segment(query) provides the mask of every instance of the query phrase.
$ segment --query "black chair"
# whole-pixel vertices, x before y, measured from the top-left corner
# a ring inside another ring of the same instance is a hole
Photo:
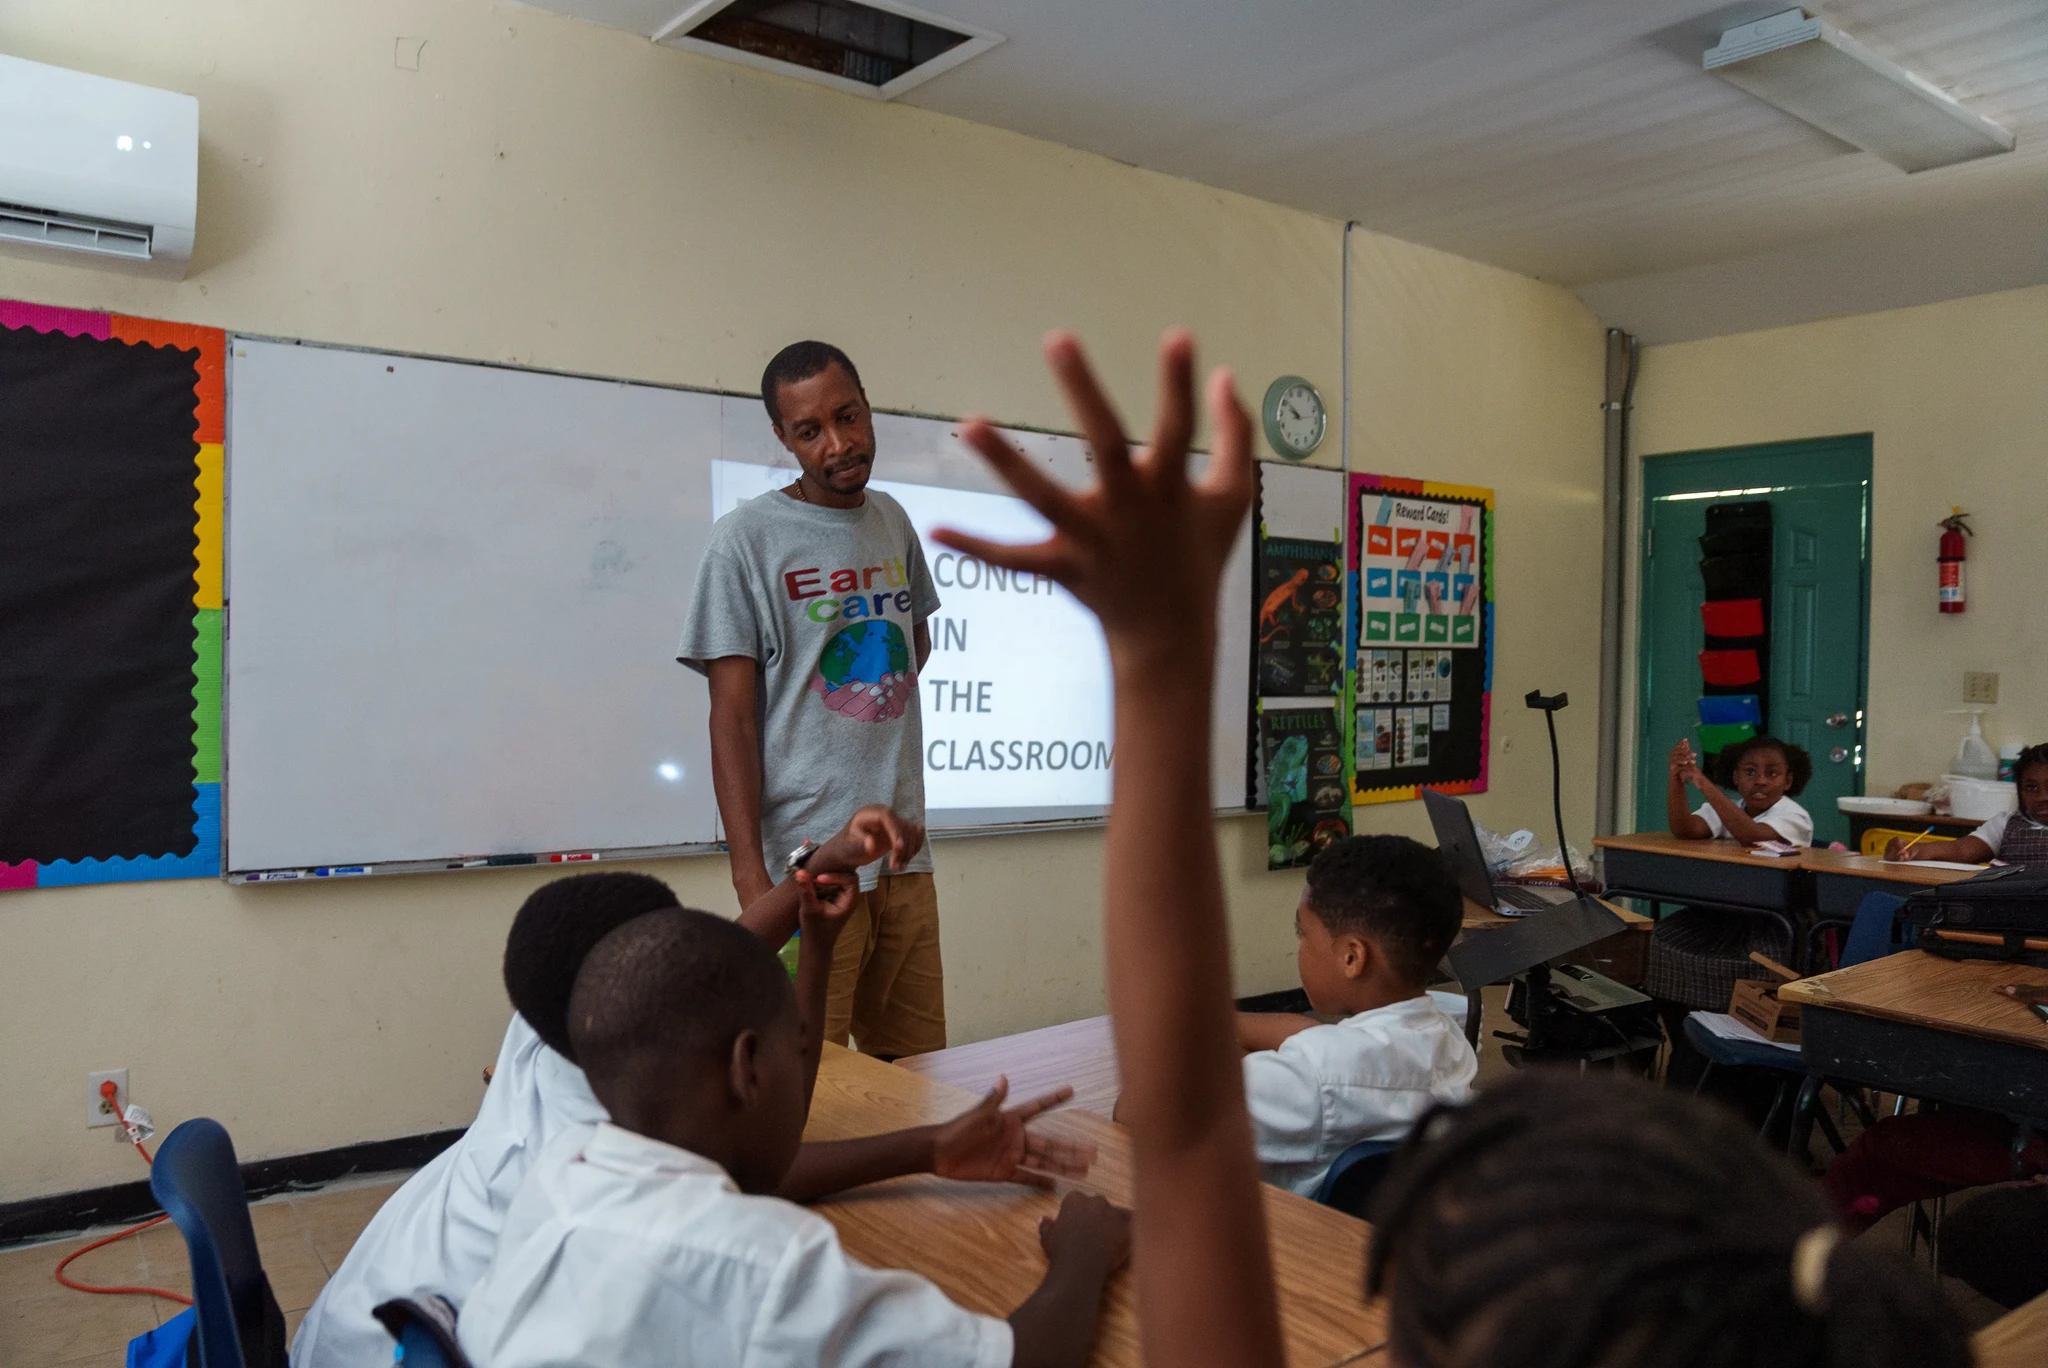
[[[1356,1142],[1344,1150],[1332,1163],[1318,1187],[1314,1197],[1317,1202],[1363,1220],[1375,1190],[1390,1168],[1395,1154],[1404,1142],[1399,1140],[1371,1141]]]
[[[247,1198],[232,1144],[224,1128],[211,1119],[195,1118],[176,1127],[159,1148],[150,1174],[151,1191],[184,1236],[191,1270],[195,1326],[188,1353],[193,1368],[287,1368],[287,1338],[283,1316],[263,1270],[249,1214]]]
[[[394,1361],[410,1368],[473,1368],[456,1339],[457,1311],[444,1297],[423,1293],[418,1296],[389,1300],[374,1308],[373,1314],[395,1338]]]

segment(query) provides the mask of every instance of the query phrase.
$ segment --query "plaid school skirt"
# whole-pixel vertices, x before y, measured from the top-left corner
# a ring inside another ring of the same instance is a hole
[[[1648,954],[1643,992],[1697,1010],[1726,1012],[1736,979],[1773,979],[1773,975],[1747,958],[1755,950],[1783,964],[1791,961],[1791,943],[1783,927],[1771,919],[1716,909],[1687,907],[1659,920],[1654,928]]]

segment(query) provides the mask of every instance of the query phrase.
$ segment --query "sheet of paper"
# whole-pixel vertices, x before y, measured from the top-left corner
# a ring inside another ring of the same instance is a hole
[[[1926,868],[1979,872],[1989,867],[1987,865],[1931,860],[1905,861],[1895,860],[1885,860],[1881,863],[1904,866],[1909,865]]]

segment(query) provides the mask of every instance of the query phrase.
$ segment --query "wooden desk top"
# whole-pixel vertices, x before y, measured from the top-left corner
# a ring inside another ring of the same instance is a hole
[[[1036,1223],[1057,1208],[1054,1196],[1019,1186],[969,1185],[918,1175],[864,1188],[814,1207],[834,1224],[847,1251],[873,1266],[909,1269],[925,1275],[965,1307],[994,1316],[1007,1316],[1035,1288],[1045,1269]],[[1263,1188],[1289,1368],[1326,1368],[1356,1357],[1386,1340],[1384,1312],[1363,1302],[1363,1268],[1368,1229],[1363,1223],[1278,1189]],[[973,1094],[827,1044],[820,1068],[805,1138],[815,1140],[841,1139],[947,1119],[973,1104]],[[1099,1115],[1068,1109],[1042,1117],[1035,1125],[1096,1144],[1099,1156],[1084,1186],[1126,1206],[1134,1200],[1129,1133]],[[1136,1365],[1141,1362],[1131,1279],[1122,1274],[1109,1287],[1091,1365]]]
[[[1975,871],[1935,868],[1912,862],[1888,863],[1879,858],[1846,852],[1811,849],[1804,852],[1800,858],[1802,866],[1817,874],[1845,875],[1876,880],[1932,886],[1950,883],[1974,877]]]
[[[1802,866],[1802,858],[1796,855],[1772,856],[1754,853],[1742,843],[1731,839],[1697,840],[1678,838],[1666,830],[1595,837],[1595,848],[1624,850],[1632,852],[1738,864],[1751,867],[1797,869]]]
[[[987,1093],[998,1077],[1008,1077],[1012,1103],[1036,1097],[1064,1085],[1076,1090],[1069,1107],[1111,1118],[1121,1089],[1109,1017],[1104,1015],[921,1055],[899,1058],[895,1064],[932,1080],[978,1094]]]
[[[1983,960],[1951,961],[1915,949],[1781,986],[1779,999],[1846,1011],[2048,1050],[2048,1022],[2042,1022],[2025,1006],[1994,992],[1995,987],[2012,983],[2048,984],[2048,969]]]
[[[2048,1294],[2044,1294],[2008,1313],[1977,1333],[1973,1339],[1977,1368],[2037,1368],[2048,1361]]]

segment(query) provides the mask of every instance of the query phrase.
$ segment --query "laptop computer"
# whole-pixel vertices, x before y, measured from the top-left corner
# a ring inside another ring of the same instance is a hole
[[[1574,894],[1567,889],[1494,882],[1490,874],[1467,805],[1461,800],[1425,787],[1420,791],[1438,840],[1438,849],[1447,862],[1465,898],[1504,916],[1524,916],[1574,899]]]

